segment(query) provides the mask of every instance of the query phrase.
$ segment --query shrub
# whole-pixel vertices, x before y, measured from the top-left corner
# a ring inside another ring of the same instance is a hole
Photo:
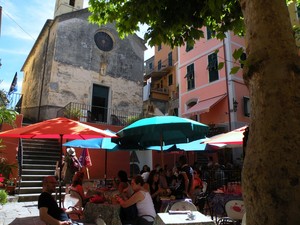
[[[0,189],[0,204],[3,205],[6,203],[7,203],[7,199],[8,195],[6,191],[4,189]]]

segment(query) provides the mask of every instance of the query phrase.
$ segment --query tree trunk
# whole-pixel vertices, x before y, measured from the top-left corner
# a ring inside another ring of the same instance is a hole
[[[249,88],[251,103],[251,119],[250,130],[243,170],[243,189],[247,215],[247,225],[300,225],[300,219],[300,117],[300,66],[298,53],[285,0],[262,1],[258,0],[240,0],[245,20],[246,32],[246,50],[249,62],[248,67],[244,69],[244,78]]]

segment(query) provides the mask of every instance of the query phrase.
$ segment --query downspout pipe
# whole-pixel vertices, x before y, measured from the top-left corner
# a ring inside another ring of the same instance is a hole
[[[37,120],[39,123],[40,119],[42,99],[42,96],[44,87],[44,83],[46,70],[47,60],[48,50],[50,35],[50,26],[48,26],[48,31],[46,43],[46,47],[44,48],[46,48],[44,60],[43,66],[42,79],[40,94],[39,104],[38,107],[38,111]]]

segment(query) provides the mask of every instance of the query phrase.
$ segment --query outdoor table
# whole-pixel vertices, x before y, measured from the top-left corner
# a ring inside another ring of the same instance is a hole
[[[230,200],[243,200],[242,194],[240,193],[227,193],[229,192],[221,193],[216,193],[212,192],[208,198],[212,208],[214,216],[222,216],[226,215],[225,208],[225,204]]]
[[[200,225],[215,225],[214,221],[212,220],[208,217],[204,215],[197,211],[193,211],[193,215],[196,217],[192,220],[191,221],[188,217],[188,214],[178,214],[162,213],[158,213],[155,219],[154,224],[155,225],[183,225],[187,224]]]
[[[192,200],[187,198],[188,199],[176,199],[169,197],[160,197],[161,203],[160,212],[167,212],[174,203],[181,201],[187,201],[192,202]]]
[[[93,203],[89,202],[85,205],[84,212],[84,220],[90,223],[94,223],[97,218],[99,217],[103,219],[107,225],[122,225],[119,215],[120,211],[120,206],[119,204],[99,203]]]

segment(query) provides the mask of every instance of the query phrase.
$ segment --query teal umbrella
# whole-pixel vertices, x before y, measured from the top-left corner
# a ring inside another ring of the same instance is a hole
[[[93,149],[105,149],[110,151],[114,151],[119,150],[119,145],[111,141],[111,138],[91,138],[93,139],[89,139],[83,140],[79,139],[67,142],[63,144],[63,146],[70,147],[86,148]]]
[[[204,143],[206,141],[210,139],[205,138],[203,139],[199,139],[188,143],[184,143],[171,145],[166,145],[162,147],[163,151],[169,152],[170,151],[201,151],[210,150],[212,149],[208,144]],[[149,150],[161,150],[161,147],[159,146],[150,146],[146,148]]]
[[[115,134],[119,137],[117,138],[112,138],[112,141],[118,143],[122,148],[129,149],[135,148],[138,149],[146,149],[150,146],[160,146],[162,152],[163,150],[163,146],[168,145],[184,143],[188,143],[198,139],[204,138],[208,132],[209,127],[206,125],[189,119],[173,116],[158,116],[154,117],[141,119],[124,128]],[[163,157],[162,159],[162,165],[163,163]]]

